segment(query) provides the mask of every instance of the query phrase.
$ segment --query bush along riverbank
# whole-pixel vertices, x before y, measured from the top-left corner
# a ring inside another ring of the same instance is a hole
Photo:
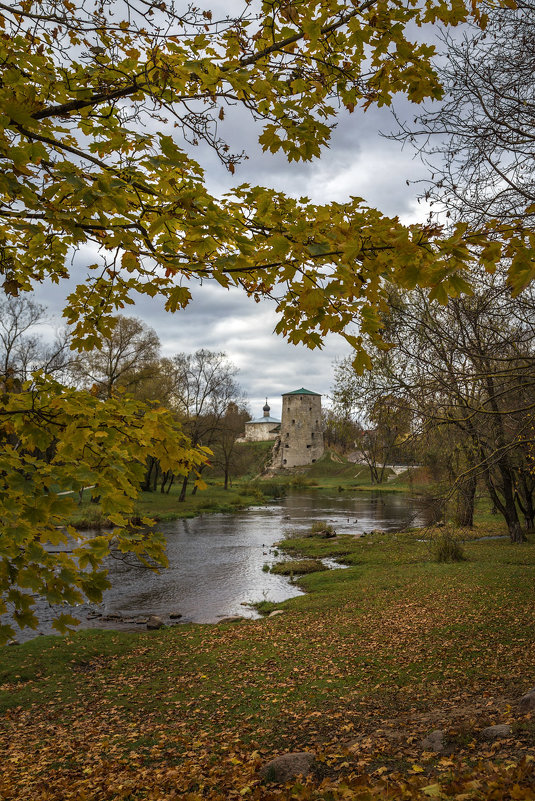
[[[45,636],[14,648],[3,648],[0,661],[0,749],[0,797],[6,801],[40,801],[81,798],[93,801],[181,798],[190,801],[224,801],[234,798],[328,801],[383,799],[533,799],[535,726],[534,659],[535,542],[515,546],[507,540],[465,540],[463,561],[438,562],[433,532],[377,533],[364,537],[302,538],[283,542],[289,555],[342,560],[348,569],[315,572],[297,579],[307,594],[277,605],[264,606],[281,614],[256,620],[231,621],[216,626],[184,625],[137,633],[83,631],[65,640]],[[269,765],[271,758],[294,752],[308,752],[304,756]],[[298,781],[292,764],[307,773]]]

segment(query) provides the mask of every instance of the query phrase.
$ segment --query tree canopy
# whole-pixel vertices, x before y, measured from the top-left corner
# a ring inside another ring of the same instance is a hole
[[[348,334],[347,325],[357,321],[362,331],[378,338],[377,306],[384,298],[385,280],[406,287],[422,284],[442,301],[468,288],[464,274],[475,258],[492,267],[503,252],[497,242],[478,250],[485,238],[474,233],[468,238],[463,224],[446,237],[437,229],[416,225],[405,227],[353,197],[347,203],[315,204],[264,188],[241,184],[223,198],[212,197],[206,189],[202,167],[191,157],[191,146],[202,141],[213,148],[232,173],[241,157],[218,134],[218,125],[231,105],[242,105],[259,124],[262,148],[285,154],[289,161],[314,159],[327,145],[339,110],[388,104],[400,92],[416,103],[443,94],[431,62],[434,46],[410,40],[409,27],[438,22],[454,25],[470,18],[484,25],[476,6],[455,0],[416,0],[406,5],[393,0],[298,2],[264,2],[258,12],[245,5],[241,13],[221,19],[193,7],[182,13],[163,3],[105,4],[89,0],[28,2],[0,6],[2,82],[0,89],[0,157],[3,169],[0,185],[0,252],[5,291],[16,294],[47,278],[58,281],[69,273],[68,256],[79,249],[78,263],[89,269],[69,298],[64,314],[75,327],[75,344],[88,350],[98,345],[101,332],[109,332],[115,312],[133,301],[133,292],[160,295],[169,311],[185,306],[191,295],[183,279],[211,277],[223,285],[238,284],[255,297],[278,294],[279,333],[315,348],[328,331],[339,331],[360,351],[361,340]],[[520,232],[503,232],[517,257],[512,274],[517,289],[532,277],[531,242]]]
[[[430,303],[421,288],[409,293],[393,293],[385,326],[393,346],[389,351],[376,353],[374,370],[357,377],[349,359],[338,364],[334,398],[342,408],[366,413],[371,421],[379,423],[373,433],[384,439],[389,434],[389,418],[398,423],[399,414],[392,415],[392,398],[396,399],[394,410],[399,409],[415,439],[440,439],[441,458],[449,463],[450,482],[447,494],[464,493],[468,485],[474,493],[477,480],[484,485],[495,509],[505,518],[512,541],[523,542],[525,535],[521,528],[520,513],[524,515],[527,531],[532,530],[535,514],[535,477],[533,473],[534,378],[535,362],[534,287],[513,300],[499,270],[495,275],[480,279],[477,289],[471,296],[451,300],[444,308]]]

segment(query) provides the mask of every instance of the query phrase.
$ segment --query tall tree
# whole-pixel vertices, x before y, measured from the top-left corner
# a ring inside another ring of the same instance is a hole
[[[0,615],[8,611],[19,626],[35,626],[37,621],[32,609],[35,593],[54,603],[78,604],[85,599],[99,600],[103,589],[107,587],[106,572],[98,568],[111,544],[120,551],[137,553],[143,561],[148,556],[165,565],[164,539],[155,532],[130,523],[148,455],[155,455],[165,471],[171,467],[182,475],[198,468],[206,457],[199,449],[193,449],[171,413],[124,396],[103,400],[92,394],[37,377],[28,392],[2,390],[2,414],[9,424],[2,426],[0,442],[0,502],[2,510],[0,545]],[[99,498],[103,514],[112,522],[113,530],[96,537],[79,532],[64,523],[74,510],[77,493],[88,484]],[[77,620],[62,614],[54,624],[60,632]],[[13,626],[0,624],[0,642],[14,635]],[[68,543],[70,549],[58,549],[58,545]]]
[[[333,407],[322,409],[322,413],[324,432],[324,439],[326,447],[333,448],[345,453],[355,450],[356,442],[361,430],[360,426],[352,417],[351,411],[346,408],[336,405]]]
[[[335,366],[335,384],[332,397],[338,417],[352,422],[355,430],[354,443],[360,458],[368,467],[372,484],[382,484],[387,476],[386,470],[388,465],[398,458],[404,444],[410,436],[412,425],[412,412],[404,397],[388,389],[379,365],[372,371],[357,377],[350,358],[346,359]]]
[[[73,347],[91,351],[112,333],[116,315],[137,293],[160,297],[169,311],[184,307],[191,297],[186,280],[211,278],[225,286],[235,283],[256,299],[278,294],[279,334],[317,348],[328,331],[339,331],[355,346],[358,370],[370,363],[362,348],[364,337],[381,340],[380,307],[387,302],[388,286],[425,286],[440,300],[468,286],[460,271],[478,260],[491,269],[504,252],[511,257],[511,281],[518,290],[535,276],[534,248],[527,231],[501,231],[503,242],[485,247],[486,233],[467,236],[462,226],[444,238],[438,229],[417,225],[405,227],[355,198],[344,204],[316,205],[264,187],[237,186],[224,198],[214,198],[206,189],[202,167],[189,155],[193,145],[204,141],[233,173],[240,157],[219,135],[217,127],[235,103],[259,123],[261,147],[294,160],[316,158],[328,142],[339,108],[388,104],[397,92],[416,102],[442,93],[430,61],[433,47],[410,41],[408,26],[439,22],[454,24],[478,14],[477,5],[459,0],[420,0],[404,5],[395,0],[346,1],[245,4],[241,14],[221,19],[190,5],[181,13],[159,1],[136,0],[120,5],[91,0],[26,0],[0,5],[0,268],[5,293],[16,296],[46,279],[56,283],[70,276],[73,263],[82,271],[63,314],[73,327]],[[23,476],[34,451],[54,439],[55,453],[70,453],[73,423],[109,414],[110,433],[117,426],[115,398],[97,404],[91,393],[61,393],[56,382],[39,380],[19,394],[5,392],[0,403],[1,436],[16,436],[26,445],[1,456],[0,471]],[[12,560],[53,534],[57,520],[51,510],[61,493],[85,482],[88,472],[84,450],[76,452],[76,474],[63,472],[56,461],[57,481],[48,480],[50,507],[41,503],[38,523],[28,504],[19,504],[14,487],[0,495],[1,510],[18,508],[26,533],[3,531],[7,563],[3,576],[12,575]],[[134,428],[142,439],[129,441],[135,457],[150,454],[149,436]],[[199,464],[204,455],[190,450],[177,429],[184,465]],[[117,468],[127,469],[128,451],[110,447]],[[137,418],[148,421],[155,412],[150,405],[137,405]],[[361,324],[358,338],[346,330],[356,320]],[[55,426],[54,415],[64,413],[65,425]]]
[[[418,114],[413,124],[403,126],[402,137],[410,139],[428,163],[432,172],[427,197],[450,216],[476,225],[496,219],[510,223],[520,219],[531,229],[535,220],[535,88],[533,77],[535,70],[535,1],[517,0],[514,8],[500,8],[491,3],[481,4],[485,15],[485,27],[466,26],[463,36],[443,34],[444,51],[437,67],[445,93],[444,100]]]
[[[169,361],[173,378],[173,386],[170,397],[171,408],[175,411],[182,423],[194,446],[199,445],[210,448],[214,440],[226,425],[224,419],[230,405],[239,403],[242,399],[242,392],[235,379],[237,368],[229,361],[224,353],[201,349],[192,354],[178,354]],[[186,495],[189,478],[186,474],[183,479],[181,492],[179,498],[183,502]]]
[[[4,379],[11,375],[16,375],[21,379],[27,359],[26,355],[30,347],[36,343],[36,338],[27,333],[36,325],[45,320],[45,308],[29,299],[23,297],[0,299],[0,374]]]
[[[470,297],[452,300],[445,308],[432,303],[418,290],[403,295],[392,293],[389,315],[384,320],[385,331],[394,348],[376,354],[378,369],[366,377],[350,376],[351,366],[345,365],[348,388],[369,401],[391,392],[403,399],[423,431],[438,427],[455,429],[459,434],[450,441],[457,452],[456,488],[473,500],[474,478],[480,477],[484,482],[495,506],[504,517],[512,540],[516,542],[525,539],[519,517],[520,508],[528,509],[533,497],[529,480],[525,488],[520,476],[529,474],[528,450],[533,440],[532,422],[535,405],[535,340],[533,291],[513,300],[501,274],[497,274]],[[462,514],[469,520],[470,508]]]
[[[250,415],[245,407],[232,400],[228,405],[223,416],[219,420],[211,446],[213,453],[213,463],[223,471],[224,481],[224,490],[228,489],[229,483],[239,461],[239,450],[237,446],[237,440],[244,431],[245,423],[250,419]]]
[[[155,386],[148,387],[158,369],[160,343],[156,333],[139,319],[121,316],[117,316],[113,321],[113,327],[109,335],[103,337],[101,347],[77,359],[73,372],[84,385],[95,385],[100,396],[108,398],[112,397],[114,391],[120,388],[134,394],[138,397],[143,397],[144,390],[155,391]]]
[[[0,379],[12,378],[21,383],[30,379],[32,371],[39,370],[48,375],[63,376],[73,362],[69,350],[70,339],[67,329],[57,332],[54,341],[48,344],[43,343],[42,337],[38,335],[36,330],[40,324],[47,322],[47,312],[45,307],[32,301],[28,296],[0,298]]]

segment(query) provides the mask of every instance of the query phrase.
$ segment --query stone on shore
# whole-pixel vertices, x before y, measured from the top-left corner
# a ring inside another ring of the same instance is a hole
[[[481,731],[481,737],[486,740],[492,740],[510,737],[512,733],[511,725],[503,724],[496,725],[487,727]]]
[[[522,712],[528,712],[535,709],[535,688],[533,688],[520,699],[519,704],[519,710]]]
[[[424,739],[421,742],[421,748],[425,751],[439,753],[444,750],[444,732],[441,730],[434,730]]]
[[[294,779],[301,775],[307,775],[311,770],[315,757],[314,752],[294,752],[279,756],[265,764],[260,770],[260,776],[267,781],[280,783],[284,783]]]
[[[163,620],[158,616],[152,614],[147,621],[146,626],[148,630],[156,630],[162,628],[164,624]]]

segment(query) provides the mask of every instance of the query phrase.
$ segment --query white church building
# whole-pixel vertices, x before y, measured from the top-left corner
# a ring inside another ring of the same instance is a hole
[[[263,408],[263,416],[249,421],[245,425],[245,434],[243,440],[248,442],[255,441],[264,441],[275,440],[279,436],[281,421],[270,416],[270,407],[267,402],[267,397],[266,402]]]

